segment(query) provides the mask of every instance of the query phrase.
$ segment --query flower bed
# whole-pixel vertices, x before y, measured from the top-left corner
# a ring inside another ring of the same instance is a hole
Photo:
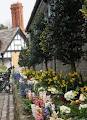
[[[29,106],[31,108],[32,112],[32,114],[35,120],[82,120],[82,119],[86,120],[87,118],[87,86],[83,85],[81,82],[79,73],[73,72],[75,73],[70,73],[66,74],[62,73],[55,74],[52,70],[46,71],[38,71],[36,72],[31,70],[31,71],[26,70],[28,71],[23,74],[27,76],[27,78],[26,82],[28,86],[28,90],[26,92],[26,99],[30,101]]]

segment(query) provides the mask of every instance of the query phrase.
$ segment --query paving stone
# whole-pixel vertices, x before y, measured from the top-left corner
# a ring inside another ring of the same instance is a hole
[[[13,99],[13,95],[11,93],[9,101],[9,120],[14,120],[14,110]]]
[[[13,100],[13,96],[11,93],[10,95],[7,93],[0,93],[0,120],[14,120],[14,109]]]
[[[4,102],[4,96],[5,98],[4,93],[0,93],[0,120],[1,120],[2,111]]]
[[[8,94],[5,94],[3,106],[1,117],[1,120],[4,120],[2,119],[6,120],[7,118],[7,113],[8,107],[7,109],[8,105]]]

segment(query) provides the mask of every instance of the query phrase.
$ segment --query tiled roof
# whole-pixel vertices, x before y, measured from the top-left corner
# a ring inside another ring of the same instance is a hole
[[[35,16],[36,12],[41,1],[42,0],[36,0],[36,1],[35,5],[31,14],[31,16],[28,22],[26,29],[27,32],[32,21],[34,16]]]
[[[32,11],[30,18],[26,27],[26,30],[24,31],[29,32],[29,28],[32,22],[37,11],[41,3],[41,2],[46,3],[47,3],[47,0],[36,0],[36,2]],[[45,6],[43,5],[42,3],[41,7]],[[43,9],[43,11],[44,11],[44,10]]]
[[[0,46],[0,52],[3,53],[6,51],[9,45],[12,41],[17,33],[19,32],[20,35],[21,33],[21,37],[22,35],[25,40],[26,38],[26,37],[24,33],[18,28],[9,28],[11,29],[6,29],[0,30],[0,36],[1,46],[0,44],[1,48]]]

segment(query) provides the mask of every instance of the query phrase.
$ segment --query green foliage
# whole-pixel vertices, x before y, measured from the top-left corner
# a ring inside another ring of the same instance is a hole
[[[43,58],[44,59],[46,64],[47,64],[48,61],[52,59],[52,47],[54,46],[52,45],[52,40],[50,36],[50,26],[48,26],[48,23],[40,36],[40,40],[41,42],[40,42],[40,45],[43,53]],[[47,67],[47,66],[46,66]],[[48,68],[47,69],[48,69]]]
[[[28,70],[27,70],[24,72],[22,73],[26,76],[28,77],[26,78],[33,77],[34,77],[36,72],[34,70],[30,69]]]
[[[49,26],[47,24],[44,30],[40,36],[40,42],[41,40],[40,44],[41,48],[43,52],[43,53],[47,53],[48,54],[50,50],[50,46],[51,48],[50,43],[50,41],[51,37],[49,40],[50,29],[49,31]]]
[[[67,114],[64,115],[64,120],[65,118],[68,119],[68,118],[73,118],[73,120],[86,120],[87,119],[87,108],[83,108],[83,109],[79,110],[79,106],[78,105],[70,105],[70,104],[67,104],[67,106],[69,106],[71,108],[71,113],[67,115]],[[72,120],[72,119],[71,120]]]
[[[28,100],[30,99],[25,99],[21,100],[23,101],[23,107],[25,111],[26,112],[32,113],[31,112],[31,106],[32,102],[30,101]]]
[[[37,15],[36,20],[35,20],[33,25],[31,29],[31,35],[30,50],[30,54],[29,58],[30,66],[31,66],[41,63],[43,60],[43,55],[40,45],[39,46],[40,40],[40,35],[42,32],[45,26],[45,22],[43,18],[44,18],[44,15],[41,13]]]
[[[47,70],[49,71],[41,71],[27,70],[22,73],[28,77],[28,78],[30,77],[34,77],[38,82],[37,87],[45,86],[43,87],[47,89],[49,87],[54,87],[58,90],[65,92],[69,90],[70,90],[74,89],[82,84],[80,76],[80,74],[76,72],[71,73],[73,72],[70,72],[66,74],[62,72],[58,73],[57,72],[55,76],[55,72],[53,70],[49,69]]]
[[[22,66],[34,66],[43,62],[43,61],[45,62],[46,70],[48,70],[48,62],[50,59],[51,61],[53,57],[61,61],[65,64],[67,64],[71,65],[71,67],[72,71],[76,71],[75,63],[80,61],[81,57],[82,57],[84,52],[82,48],[86,42],[86,37],[85,32],[86,30],[84,26],[85,26],[85,21],[84,16],[82,13],[82,0],[51,0],[49,1],[51,8],[51,15],[48,19],[48,21],[44,18],[44,14],[42,13],[38,13],[35,17],[31,26],[31,39],[28,54],[27,52],[27,56],[25,49],[20,55],[19,64]],[[85,1],[87,0],[83,0]],[[86,5],[86,2],[85,3]]]
[[[29,49],[22,49],[22,51],[21,51],[19,56],[19,60],[18,64],[22,67],[27,67],[28,66],[29,68]]]
[[[55,72],[53,70],[49,69],[47,70],[49,71],[38,71],[28,70],[22,73],[25,75],[29,78],[30,77],[34,77],[38,82],[37,86],[38,88],[43,86],[45,89],[48,89],[48,87],[54,87],[58,90],[62,91],[63,92],[74,89],[81,84],[83,84],[81,82],[79,73],[75,72],[73,73],[69,73],[65,74],[61,72],[62,73],[57,73],[55,76]]]
[[[85,22],[85,20],[83,16],[83,15],[80,10],[82,7],[82,2],[79,0],[56,0],[54,4],[55,7],[53,7],[53,4],[51,5],[52,13],[55,13],[55,15],[50,18],[52,22],[53,28],[54,26],[53,33],[53,39],[56,50],[57,56],[57,58],[63,62],[65,64],[70,64],[73,69],[75,70],[75,62],[78,62],[83,54],[82,47],[83,46],[85,42],[85,37],[84,39],[85,33],[84,28],[83,26]],[[54,0],[50,0],[52,1]],[[83,35],[84,33],[84,37]]]
[[[84,16],[86,21],[85,25],[86,35],[86,39],[87,37],[87,0],[83,0],[84,2],[84,4],[81,10],[81,12],[82,12]],[[87,60],[87,49],[85,50],[84,51],[84,57],[83,57],[86,62]]]
[[[7,67],[4,65],[0,64],[0,73],[2,73],[6,71]]]
[[[76,89],[75,86],[74,86],[77,81],[79,85],[80,79],[80,74],[76,72],[70,72],[66,74],[62,72],[55,75],[55,72],[53,70],[49,69],[48,71],[36,71],[30,70],[24,71],[22,72],[26,75],[30,75],[30,76],[32,75],[37,82],[35,83],[34,88],[35,91],[34,91],[37,96],[38,96],[40,91],[45,91],[43,90],[47,91],[47,95],[48,93],[50,94],[52,99],[52,103],[56,104],[55,105],[56,110],[58,113],[58,117],[59,117],[65,120],[86,120],[87,118],[87,103],[86,105],[87,101],[87,86],[81,87],[81,88],[77,86],[76,85]],[[76,97],[70,101],[66,101],[68,100],[64,98],[64,93],[65,93],[70,90],[73,90],[76,95]],[[24,99],[24,107],[26,112],[28,111],[29,114],[29,110],[31,114],[31,108],[30,104],[33,103],[27,99]],[[60,106],[62,106],[63,105],[69,107],[71,109],[70,113],[64,113],[60,112]],[[82,93],[86,98],[85,101],[81,101],[81,99],[79,99],[79,97]],[[82,107],[79,105],[83,105],[86,104],[85,107],[80,108]],[[52,88],[55,88],[55,90],[53,94]],[[48,90],[50,87],[51,91]],[[67,89],[66,91],[66,87],[67,85]],[[57,89],[57,93],[56,91]]]
[[[87,15],[87,0],[83,0],[84,2],[83,6],[81,10],[81,11],[85,16],[86,19]]]
[[[42,59],[42,52],[39,45],[39,40],[38,35],[34,35],[34,32],[32,30],[31,35],[31,40],[30,53],[29,58],[30,66],[31,66],[41,63]]]
[[[52,54],[51,48],[52,50],[51,46],[53,45],[51,45],[49,40],[51,40],[49,37],[49,28],[47,24],[47,22],[44,18],[44,14],[43,13],[39,13],[35,19],[33,24],[31,28],[31,36],[30,47],[29,62],[30,66],[32,66],[40,63],[44,61],[45,59],[46,66],[47,68],[47,63],[51,58],[52,57],[51,52]]]
[[[44,31],[42,33],[40,37],[41,42],[40,43],[41,48],[44,53],[47,53],[49,49],[48,43],[47,40],[48,33],[49,31],[47,27],[46,27]]]
[[[9,28],[8,27],[3,25],[4,24],[0,24],[0,30],[5,29]]]

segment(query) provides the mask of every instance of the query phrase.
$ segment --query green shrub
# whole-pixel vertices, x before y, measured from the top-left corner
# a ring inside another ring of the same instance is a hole
[[[30,113],[31,113],[31,104],[32,102],[28,99],[24,98],[26,99],[23,99],[23,107],[25,112]]]

